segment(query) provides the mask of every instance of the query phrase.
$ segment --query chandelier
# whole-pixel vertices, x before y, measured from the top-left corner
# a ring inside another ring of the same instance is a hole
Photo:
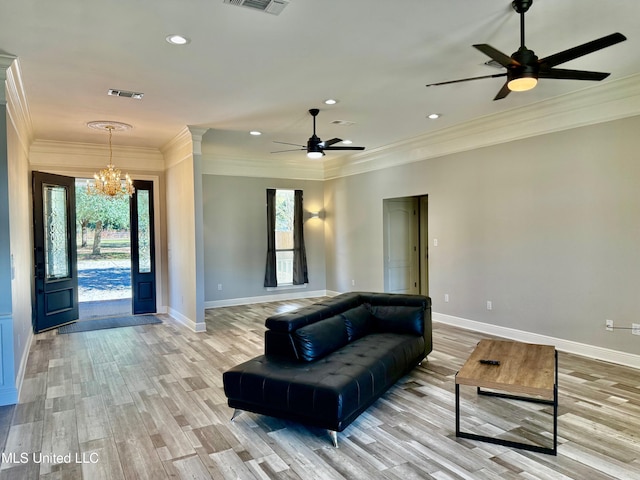
[[[102,122],[89,122],[88,127],[96,129],[106,129],[109,133],[109,162],[106,168],[95,174],[93,182],[87,181],[87,192],[92,195],[101,195],[113,198],[127,196],[131,197],[135,191],[132,180],[127,172],[123,180],[121,176],[121,170],[114,166],[112,160],[112,136],[113,130],[124,130],[132,127],[130,125],[114,122],[110,123]]]

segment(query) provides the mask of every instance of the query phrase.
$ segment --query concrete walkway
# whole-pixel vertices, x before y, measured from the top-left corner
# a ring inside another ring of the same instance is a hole
[[[91,260],[78,262],[78,281],[79,319],[84,319],[120,315],[130,315],[132,311],[131,306],[131,264],[129,260]]]
[[[124,299],[88,301],[81,301],[79,304],[79,318],[80,320],[113,316],[128,315],[132,315],[132,309],[131,298],[126,298]]]

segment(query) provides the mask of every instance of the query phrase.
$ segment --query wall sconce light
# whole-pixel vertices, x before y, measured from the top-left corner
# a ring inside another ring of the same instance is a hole
[[[307,220],[316,218],[319,219],[324,219],[325,213],[324,215],[324,211],[308,211],[305,216]]]

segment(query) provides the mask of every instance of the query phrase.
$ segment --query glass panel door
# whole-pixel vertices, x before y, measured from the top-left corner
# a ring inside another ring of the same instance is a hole
[[[75,220],[75,201],[74,178],[38,172],[33,172],[34,233],[35,261],[35,293],[36,303],[35,307],[34,332],[38,332],[54,328],[78,319],[77,281],[76,251],[74,247],[76,229]]]
[[[135,192],[130,202],[131,214],[131,248],[132,270],[132,309],[134,314],[152,313],[156,312],[155,254],[154,233],[153,186],[153,181],[134,180]]]

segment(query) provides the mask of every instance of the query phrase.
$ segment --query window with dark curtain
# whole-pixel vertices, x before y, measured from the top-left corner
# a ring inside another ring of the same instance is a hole
[[[308,271],[304,238],[303,197],[303,190],[295,190],[294,195],[294,230],[293,239],[294,243],[293,264],[293,285],[308,284]]]
[[[267,189],[267,256],[264,285],[266,287],[275,287],[279,285],[302,285],[308,283],[308,273],[304,235],[304,219],[303,196],[302,190],[295,190]]]
[[[276,189],[267,189],[266,194],[267,226],[267,248],[266,265],[264,283],[264,287],[277,287],[276,261],[275,228],[276,221],[275,204]]]

